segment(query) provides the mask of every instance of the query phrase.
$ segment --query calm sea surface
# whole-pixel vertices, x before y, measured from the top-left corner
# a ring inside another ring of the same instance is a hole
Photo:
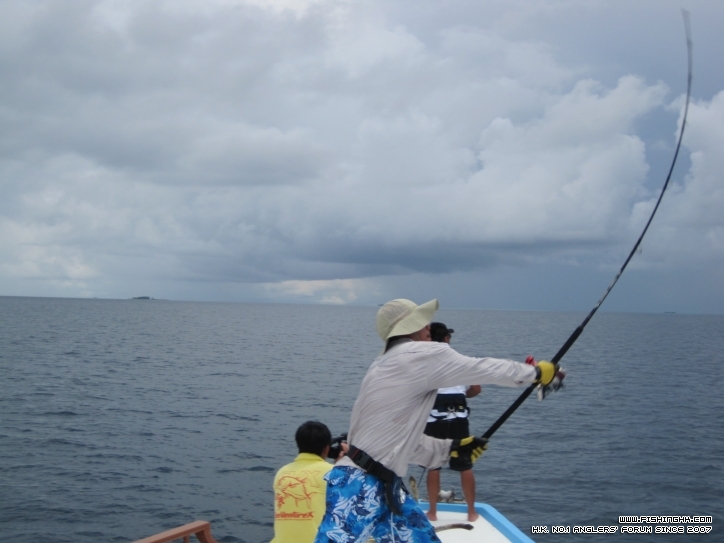
[[[309,418],[324,421],[336,435],[345,431],[362,376],[382,346],[373,328],[376,308],[0,297],[0,529],[7,542],[129,542],[199,518],[211,521],[213,533],[220,542],[262,543],[272,539],[272,479],[277,468],[295,458],[294,430]],[[619,515],[713,515],[715,527],[710,535],[533,535],[536,542],[644,542],[724,541],[724,316],[708,316],[598,313],[562,362],[568,371],[567,388],[540,403],[531,397],[495,435],[488,452],[475,464],[478,500],[491,504],[529,535],[531,525],[618,525]],[[440,310],[437,317],[456,329],[452,345],[464,354],[522,359],[528,354],[550,358],[584,317],[579,313]],[[481,434],[521,391],[488,386],[472,402],[472,427]],[[443,487],[460,489],[458,475],[443,471]],[[412,465],[408,474],[419,477],[422,469]]]

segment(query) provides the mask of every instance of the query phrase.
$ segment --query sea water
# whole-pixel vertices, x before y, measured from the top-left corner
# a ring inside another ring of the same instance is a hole
[[[15,542],[129,542],[198,519],[211,520],[214,537],[221,542],[263,543],[273,535],[273,477],[276,470],[296,456],[293,434],[299,424],[312,418],[326,423],[335,435],[345,432],[363,374],[382,346],[374,330],[375,307],[193,303],[152,300],[92,300],[0,297],[0,528],[5,539]],[[566,388],[540,402],[531,397],[492,438],[488,452],[474,465],[478,501],[489,503],[538,542],[639,542],[724,541],[724,316],[661,314],[618,314],[599,312],[561,363],[567,369]],[[452,345],[463,354],[523,359],[528,355],[550,359],[580,322],[585,314],[441,309],[436,317],[455,329]],[[620,526],[620,515],[712,515],[711,534],[597,534],[551,533],[554,526]],[[481,435],[522,391],[485,385],[481,394],[471,400],[471,427]],[[443,470],[443,487],[461,493],[458,474]],[[421,467],[411,465],[408,475],[424,479]],[[531,534],[532,526],[548,527],[548,534]]]

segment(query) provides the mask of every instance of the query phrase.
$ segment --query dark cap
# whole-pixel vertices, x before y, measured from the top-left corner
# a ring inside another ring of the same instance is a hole
[[[446,336],[451,335],[455,331],[451,328],[447,328],[445,324],[438,322],[432,322],[430,325],[430,332],[432,341],[443,342]]]

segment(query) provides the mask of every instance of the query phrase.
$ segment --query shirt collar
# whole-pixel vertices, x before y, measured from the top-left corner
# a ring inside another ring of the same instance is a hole
[[[310,453],[299,453],[297,457],[296,456],[295,461],[305,461],[309,462],[324,461],[324,459],[320,456],[316,454]]]

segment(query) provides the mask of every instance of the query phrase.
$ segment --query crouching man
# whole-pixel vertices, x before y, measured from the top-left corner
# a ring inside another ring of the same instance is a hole
[[[332,445],[331,433],[325,424],[315,421],[307,421],[296,430],[295,439],[299,453],[293,462],[280,468],[275,477],[273,484],[275,499],[274,537],[271,543],[312,543],[325,510],[326,483],[323,476],[332,469],[332,465],[325,460],[328,456]],[[343,452],[347,447],[346,443],[340,446]]]
[[[428,519],[401,484],[409,463],[435,468],[447,462],[451,455],[476,460],[487,446],[484,440],[471,436],[462,440],[436,439],[422,434],[438,389],[465,383],[495,384],[505,386],[520,386],[538,382],[548,384],[555,376],[555,364],[540,361],[536,367],[504,359],[468,357],[457,353],[447,343],[430,342],[430,324],[439,304],[436,299],[419,306],[408,300],[398,299],[381,306],[376,318],[377,331],[384,343],[384,351],[371,365],[364,379],[352,411],[348,437],[349,451],[325,477],[327,484],[326,510],[314,543],[365,543],[370,536],[380,543],[392,542],[423,543],[440,541]]]

